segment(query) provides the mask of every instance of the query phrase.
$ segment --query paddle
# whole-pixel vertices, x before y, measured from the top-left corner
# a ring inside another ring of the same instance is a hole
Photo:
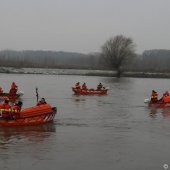
[[[36,92],[37,102],[38,104],[39,99],[38,88],[36,86]]]

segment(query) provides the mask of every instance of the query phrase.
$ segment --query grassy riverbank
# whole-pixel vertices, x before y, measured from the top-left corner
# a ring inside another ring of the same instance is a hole
[[[34,74],[59,75],[78,75],[93,76],[97,76],[112,77],[116,77],[116,73],[115,71],[99,70],[88,70],[70,69],[55,69],[37,68],[23,68],[5,67],[1,67],[0,69],[0,73],[17,74]],[[170,78],[170,73],[159,73],[141,72],[124,72],[122,75],[122,77],[133,77],[150,78]]]

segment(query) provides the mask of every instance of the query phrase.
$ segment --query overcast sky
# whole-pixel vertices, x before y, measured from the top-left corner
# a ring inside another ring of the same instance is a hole
[[[131,37],[134,41],[136,45],[136,52],[141,53],[145,50],[150,49],[170,49],[170,0],[0,0],[0,50],[8,49],[19,50],[46,50],[78,52],[85,53],[98,52],[101,50],[101,46],[110,38],[121,34],[127,37]]]

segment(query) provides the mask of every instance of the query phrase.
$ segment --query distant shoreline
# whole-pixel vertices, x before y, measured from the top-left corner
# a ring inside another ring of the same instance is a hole
[[[5,67],[0,67],[0,73],[13,74],[36,74],[53,75],[75,75],[90,76],[94,76],[111,77],[116,77],[116,73],[115,71],[99,70],[89,70],[71,69],[59,69],[35,68],[23,68]],[[122,77],[147,78],[170,78],[170,73],[159,73],[141,72],[124,72],[122,75]]]

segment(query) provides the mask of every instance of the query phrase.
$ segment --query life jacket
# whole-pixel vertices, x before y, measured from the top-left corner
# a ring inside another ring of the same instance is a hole
[[[85,83],[82,85],[82,90],[87,90],[87,87]]]
[[[151,99],[158,99],[158,96],[157,92],[153,92],[151,96]]]
[[[17,85],[13,82],[11,86],[10,92],[9,90],[10,95],[16,95],[18,89]]]
[[[97,86],[97,90],[101,90],[103,86],[101,83]]]
[[[163,95],[164,97],[169,96],[169,93],[167,92],[166,91]]]
[[[81,89],[81,86],[78,84],[76,84],[75,87],[77,89]]]
[[[11,86],[11,88],[13,88],[17,89],[17,86],[14,81]]]
[[[37,106],[47,104],[46,102],[39,101],[37,104]]]
[[[163,96],[163,102],[166,103],[170,103],[170,96]]]
[[[15,119],[20,117],[20,114],[19,114],[21,110],[21,106],[20,106],[16,104],[15,104],[11,110],[12,119],[13,117]]]
[[[11,96],[12,95],[16,95],[17,91],[17,88],[11,88],[9,92]]]
[[[11,113],[11,106],[9,104],[5,103],[1,105],[0,106],[0,111],[3,118],[9,118]]]
[[[15,104],[12,109],[13,111],[18,112],[22,109],[21,108],[19,105]]]
[[[4,104],[0,105],[0,109],[7,109],[7,110],[11,108],[12,107],[8,104],[6,103],[2,103]]]
[[[158,102],[158,96],[157,92],[152,92],[151,98],[151,102],[155,103]]]

